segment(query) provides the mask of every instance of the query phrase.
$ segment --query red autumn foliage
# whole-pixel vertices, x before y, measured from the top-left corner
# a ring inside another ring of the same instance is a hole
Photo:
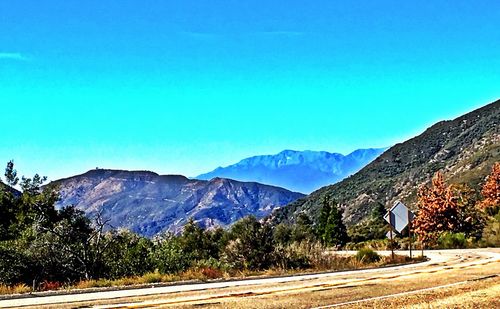
[[[488,208],[492,208],[500,206],[500,162],[496,162],[493,166],[491,174],[487,178],[487,179],[482,188],[482,192],[483,199],[479,205],[484,209]]]
[[[478,209],[476,205],[475,192],[466,185],[447,185],[444,181],[442,173],[437,172],[433,178],[431,187],[423,186],[418,190],[418,205],[419,211],[413,223],[415,232],[420,240],[426,243],[433,244],[443,232],[464,233],[466,237],[474,237],[477,239],[481,237],[484,221],[483,212]]]
[[[217,269],[209,267],[206,267],[200,270],[203,275],[204,276],[209,279],[214,279],[221,278],[223,275],[221,271]]]
[[[61,283],[56,281],[45,281],[40,285],[40,289],[43,291],[48,291],[57,290],[61,287]]]
[[[446,231],[452,231],[456,229],[458,225],[459,212],[457,198],[454,188],[445,184],[442,173],[437,172],[432,181],[432,187],[422,186],[418,191],[418,203],[419,211],[413,223],[415,232],[421,241],[427,242],[436,240],[440,233]]]

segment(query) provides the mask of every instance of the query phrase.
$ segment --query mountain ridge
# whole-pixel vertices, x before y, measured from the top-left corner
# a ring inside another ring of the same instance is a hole
[[[259,218],[265,217],[277,208],[287,204],[303,196],[299,193],[289,191],[285,189],[252,182],[241,182],[229,179],[217,178],[209,181],[201,180],[193,180],[181,175],[162,175],[149,171],[135,171],[104,169],[95,169],[84,173],[51,182],[58,187],[60,198],[56,207],[74,205],[90,216],[102,211],[103,217],[110,220],[110,225],[115,228],[125,228],[142,235],[150,237],[166,231],[179,232],[187,221],[191,217],[203,227],[228,226],[244,216],[253,215]]]
[[[307,193],[312,191],[322,186],[334,183],[355,172],[382,153],[386,148],[368,148],[356,150],[347,155],[343,155],[339,153],[332,153],[325,151],[315,151],[307,150],[303,151],[289,150],[284,150],[277,154],[271,155],[259,155],[246,158],[234,164],[224,167],[219,167],[208,173],[197,175],[196,179],[208,180],[217,177],[221,177],[233,179],[241,181],[254,181],[265,184],[283,187],[292,191]]]
[[[499,126],[500,112],[500,100],[498,100],[452,120],[441,121],[428,128],[422,133],[402,143],[396,144],[355,174],[334,185],[324,187],[276,211],[270,218],[274,222],[291,222],[302,212],[317,218],[322,199],[328,194],[339,202],[344,211],[344,219],[348,225],[353,225],[368,217],[377,204],[383,204],[387,208],[397,200],[401,200],[414,209],[416,208],[416,190],[418,186],[429,182],[435,172],[443,171],[448,181],[455,183],[465,182],[478,189],[480,183],[489,172],[493,163],[500,160],[500,130]]]

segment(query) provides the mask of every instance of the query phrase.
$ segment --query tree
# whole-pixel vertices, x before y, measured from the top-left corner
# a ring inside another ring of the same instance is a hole
[[[278,245],[288,245],[291,241],[292,228],[289,224],[280,223],[274,228],[273,235],[273,239],[275,244]]]
[[[419,211],[413,223],[415,232],[423,242],[434,241],[438,238],[440,233],[447,231],[452,231],[456,229],[458,220],[458,213],[457,202],[452,189],[445,184],[442,173],[437,172],[432,180],[432,187],[424,186],[420,187],[418,191],[418,203]]]
[[[7,163],[7,166],[5,170],[5,174],[4,174],[6,179],[7,185],[13,188],[18,184],[19,179],[17,176],[17,172],[14,168],[14,161],[12,160]]]
[[[347,230],[342,220],[342,212],[339,208],[336,202],[332,200],[330,196],[325,196],[322,203],[323,203],[320,213],[319,223],[317,227],[317,233],[319,238],[325,246],[342,246],[346,244],[348,240]]]
[[[30,264],[31,260],[18,249],[14,241],[5,241],[0,243],[0,283],[10,285],[21,282],[29,283],[29,275],[33,270]]]
[[[148,272],[154,271],[152,254],[153,250],[153,244],[150,239],[145,238],[126,230],[120,230],[107,233],[106,237],[110,239],[109,249],[105,251],[104,257],[105,277],[114,278],[116,279],[125,277],[138,276],[142,275]]]
[[[217,248],[217,244],[213,244],[210,240],[207,232],[196,223],[193,218],[189,218],[188,223],[184,226],[182,234],[180,236],[179,240],[185,254],[185,258],[191,261],[195,261],[199,260],[208,259],[214,252],[215,248]]]
[[[382,203],[378,202],[374,202],[372,211],[370,216],[365,220],[361,222],[356,225],[349,228],[349,234],[351,241],[357,243],[370,240],[379,239],[385,239],[387,230],[387,222],[383,218],[387,211]]]
[[[12,239],[14,235],[13,234],[11,228],[15,221],[16,214],[16,210],[18,207],[18,202],[14,194],[15,190],[14,188],[17,184],[19,179],[17,176],[17,172],[14,168],[14,163],[12,160],[8,162],[5,170],[6,186],[0,181],[0,241],[5,240]]]
[[[227,263],[232,264],[238,268],[257,269],[265,269],[272,265],[273,261],[272,255],[274,250],[273,243],[273,235],[271,227],[267,224],[261,224],[254,216],[249,216],[240,220],[234,224],[228,234],[228,242],[223,252],[223,258]]]
[[[24,229],[29,228],[34,224],[46,228],[50,228],[50,225],[57,221],[57,212],[55,208],[55,203],[58,201],[59,197],[56,186],[49,185],[42,188],[42,186],[46,180],[46,177],[42,177],[37,174],[35,174],[33,178],[27,178],[23,176],[20,184],[22,191],[21,195],[16,199],[17,201],[15,211],[15,221],[11,228],[14,233],[21,233]]]
[[[190,265],[191,261],[187,259],[182,246],[180,243],[179,238],[174,235],[170,233],[166,233],[160,237],[157,241],[155,245],[153,256],[155,265],[160,273],[164,273],[167,274],[180,272],[186,270]]]
[[[500,208],[500,162],[497,162],[493,165],[491,174],[487,178],[482,188],[482,193],[483,199],[479,204],[483,209],[487,209],[493,213],[498,211],[499,206]]]
[[[463,233],[467,236],[479,237],[484,224],[484,220],[481,213],[476,207],[475,195],[474,191],[465,185],[452,185],[448,186],[444,181],[442,173],[437,172],[432,181],[432,187],[422,186],[418,191],[418,203],[419,211],[413,223],[415,228],[414,230],[421,241],[428,242],[435,242],[443,232]]]
[[[481,238],[484,227],[486,222],[484,213],[478,206],[478,198],[477,192],[465,184],[453,186],[457,200],[458,214],[457,223],[457,227],[454,232],[457,233],[463,233],[467,237],[473,237],[477,240]]]
[[[37,273],[39,281],[47,279],[59,281],[66,281],[96,278],[101,274],[102,268],[102,263],[98,263],[98,254],[96,238],[97,230],[92,227],[91,222],[82,211],[78,210],[73,206],[69,206],[57,211],[57,218],[49,225],[40,225],[34,224],[31,229],[34,234],[26,240],[27,252],[36,260],[39,267]]]

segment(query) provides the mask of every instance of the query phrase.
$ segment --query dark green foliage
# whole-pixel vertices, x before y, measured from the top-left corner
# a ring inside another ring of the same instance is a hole
[[[15,211],[16,207],[14,198],[12,193],[5,188],[0,188],[0,241],[5,240],[12,239],[13,237],[11,229],[15,221]]]
[[[19,179],[17,176],[17,172],[14,168],[14,164],[13,160],[12,160],[8,162],[5,171],[5,178],[8,186],[12,188],[16,186],[18,183]]]
[[[386,238],[386,233],[388,229],[388,224],[383,218],[386,212],[385,206],[381,203],[377,203],[373,206],[373,210],[370,216],[365,220],[353,226],[348,229],[349,233],[350,240],[355,243],[357,243],[371,240],[382,239]]]
[[[463,233],[458,233],[444,232],[438,239],[438,247],[444,249],[463,249],[467,247],[467,238],[465,234]]]
[[[89,242],[93,231],[90,225],[90,221],[86,218],[82,212],[77,210],[73,207],[65,207],[57,213],[57,218],[53,219],[47,227],[34,225],[32,229],[35,234],[31,235],[26,240],[27,249],[34,260],[38,262],[40,279],[47,279],[52,281],[56,281],[63,277],[68,280],[72,280],[95,277],[94,273],[96,270],[92,257],[94,253]]]
[[[16,221],[16,211],[19,207],[18,200],[14,197],[18,192],[14,188],[18,183],[19,179],[17,176],[17,172],[14,168],[14,164],[12,160],[7,163],[4,176],[5,174],[7,185],[3,184],[0,179],[0,241],[5,240],[12,239],[14,236],[13,225]]]
[[[163,236],[163,237],[156,246],[155,250],[153,255],[154,263],[159,272],[167,274],[180,272],[185,270],[191,265],[191,260],[187,258],[179,238],[169,234],[168,234]]]
[[[304,214],[299,214],[295,224],[280,224],[274,227],[273,235],[274,243],[278,245],[288,245],[294,243],[298,243],[304,241],[311,241],[316,239],[314,232],[312,223],[308,216]]]
[[[13,242],[0,242],[0,283],[7,284],[14,284],[20,282],[25,282],[29,280],[28,273],[32,270],[30,266],[29,259],[18,250]]]
[[[179,239],[180,244],[184,249],[185,258],[190,261],[207,259],[210,257],[218,257],[218,239],[211,239],[211,232],[206,231],[196,224],[191,217],[188,222],[184,227]]]
[[[254,216],[249,216],[235,223],[228,234],[228,243],[223,252],[223,257],[226,262],[242,268],[255,269],[265,269],[271,266],[273,261],[273,234],[270,225],[266,224],[261,224]]]
[[[107,277],[115,279],[119,278],[144,275],[143,274],[154,271],[153,249],[153,245],[152,241],[127,231],[120,231],[115,233],[111,233],[105,236],[110,238],[110,245],[104,257],[105,258],[104,263],[106,270]]]
[[[323,200],[322,207],[320,213],[319,221],[316,229],[318,237],[324,245],[329,246],[333,246],[342,247],[347,243],[348,239],[346,228],[342,220],[342,212],[339,208],[336,202],[329,196],[325,196]]]
[[[291,242],[314,241],[316,239],[313,228],[313,224],[309,217],[304,213],[300,213],[297,218],[295,224],[291,225]]]
[[[372,263],[376,262],[380,260],[380,256],[373,250],[369,248],[362,248],[357,252],[356,257],[357,260],[360,261],[367,263]]]
[[[273,235],[273,239],[275,244],[285,245],[291,243],[291,238],[292,230],[291,226],[283,223],[281,223],[274,228]]]
[[[482,233],[486,223],[486,215],[477,207],[479,196],[476,191],[465,185],[461,185],[456,187],[458,198],[457,197],[458,217],[458,223],[457,229],[453,232],[462,233],[468,238],[471,237],[478,241],[482,237]]]

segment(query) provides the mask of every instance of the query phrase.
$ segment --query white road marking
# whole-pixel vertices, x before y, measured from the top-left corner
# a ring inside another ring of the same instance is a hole
[[[380,300],[397,297],[421,293],[424,292],[440,289],[462,285],[469,283],[471,281],[463,281],[459,282],[450,284],[427,288],[416,290],[381,296],[368,298],[359,300],[323,306],[311,308],[312,309],[318,309],[331,308],[350,305],[357,304],[365,302]]]
[[[477,250],[453,250],[425,251],[430,260],[422,263],[390,267],[350,271],[345,271],[315,274],[295,276],[246,280],[192,284],[176,285],[161,287],[99,292],[77,294],[36,297],[32,297],[17,299],[0,300],[0,308],[49,305],[80,302],[146,296],[181,292],[198,291],[210,289],[218,289],[232,287],[253,286],[265,284],[270,284],[294,282],[299,281],[337,277],[356,274],[364,274],[406,270],[412,269],[413,271],[406,271],[395,273],[399,275],[407,275],[426,267],[452,260],[465,254],[481,254],[486,256],[480,261],[462,262],[459,266],[464,267],[482,264],[489,262],[493,260],[500,261],[500,254],[486,251],[481,249]],[[442,269],[445,267],[436,265],[437,266],[426,270],[437,270]]]

